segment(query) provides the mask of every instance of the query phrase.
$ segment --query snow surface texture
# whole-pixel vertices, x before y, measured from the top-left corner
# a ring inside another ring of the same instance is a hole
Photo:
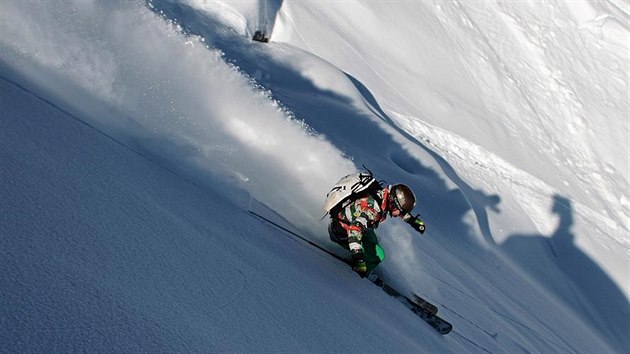
[[[155,1],[148,3],[71,1],[26,3],[0,2],[1,165],[0,231],[1,351],[158,351],[549,352],[624,352],[630,347],[628,156],[628,5],[623,2],[449,2]],[[434,302],[456,329],[442,338],[401,305],[333,259],[299,243],[247,213],[247,209],[265,209],[276,218],[289,220],[302,234],[331,249],[320,207],[329,188],[342,176],[358,169],[363,163],[390,183],[407,183],[416,191],[428,231],[421,239],[400,221],[387,221],[378,231],[388,256],[379,271],[401,290],[413,291]],[[272,37],[268,45],[249,40],[259,28]]]

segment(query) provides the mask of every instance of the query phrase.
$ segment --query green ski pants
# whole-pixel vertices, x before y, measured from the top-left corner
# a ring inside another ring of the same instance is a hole
[[[368,229],[363,232],[361,242],[364,254],[364,260],[367,265],[367,270],[368,274],[377,267],[380,262],[384,260],[385,256],[384,249],[380,246],[378,238],[373,229]],[[331,235],[331,240],[332,240],[349,251],[349,244],[348,246],[346,231],[342,228],[334,223],[329,226],[329,231]],[[346,240],[341,240],[342,238]]]

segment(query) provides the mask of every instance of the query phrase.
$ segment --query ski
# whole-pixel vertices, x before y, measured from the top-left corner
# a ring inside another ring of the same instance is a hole
[[[438,311],[438,310],[437,306],[436,306],[422,298],[416,294],[412,293],[411,300],[411,301],[419,307],[423,308],[424,309],[432,315],[436,315]]]
[[[367,278],[389,295],[395,298],[409,309],[415,314],[426,322],[441,334],[444,335],[448,334],[453,328],[450,323],[437,315],[438,309],[435,305],[429,302],[417,295],[412,293],[411,297],[404,296],[398,291],[384,282],[381,278],[376,275],[372,275]]]
[[[432,315],[425,311],[419,308],[413,308],[412,311],[413,312],[441,334],[444,335],[450,333],[453,327],[450,323],[440,317],[436,315]]]
[[[442,335],[448,334],[453,328],[451,324],[437,315],[438,309],[435,305],[427,301],[413,292],[410,297],[403,295],[398,291],[386,283],[379,277],[373,273],[368,278],[372,283],[379,287],[390,296],[395,298]],[[249,210],[249,212],[264,221],[276,227],[299,240],[315,248],[352,267],[353,267],[352,261],[338,255],[315,243],[302,236],[295,231],[276,223],[256,212]]]

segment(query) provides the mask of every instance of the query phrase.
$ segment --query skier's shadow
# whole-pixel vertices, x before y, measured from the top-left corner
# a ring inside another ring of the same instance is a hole
[[[556,194],[552,210],[559,218],[558,228],[548,238],[543,235],[514,235],[500,245],[500,249],[504,252],[532,277],[571,307],[577,315],[578,314],[599,331],[602,337],[613,339],[619,350],[630,348],[630,305],[621,290],[599,265],[575,245],[575,236],[571,229],[573,225],[573,208],[570,199]]]

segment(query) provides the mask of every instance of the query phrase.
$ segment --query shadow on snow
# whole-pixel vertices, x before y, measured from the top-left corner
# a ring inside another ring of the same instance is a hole
[[[539,283],[544,285],[571,307],[604,336],[615,340],[618,351],[630,347],[630,339],[627,335],[630,331],[630,305],[622,292],[604,270],[599,266],[575,244],[575,236],[572,230],[574,213],[571,200],[556,194],[551,211],[558,216],[559,222],[556,230],[550,235],[514,235],[500,245],[501,250],[506,254]]]

